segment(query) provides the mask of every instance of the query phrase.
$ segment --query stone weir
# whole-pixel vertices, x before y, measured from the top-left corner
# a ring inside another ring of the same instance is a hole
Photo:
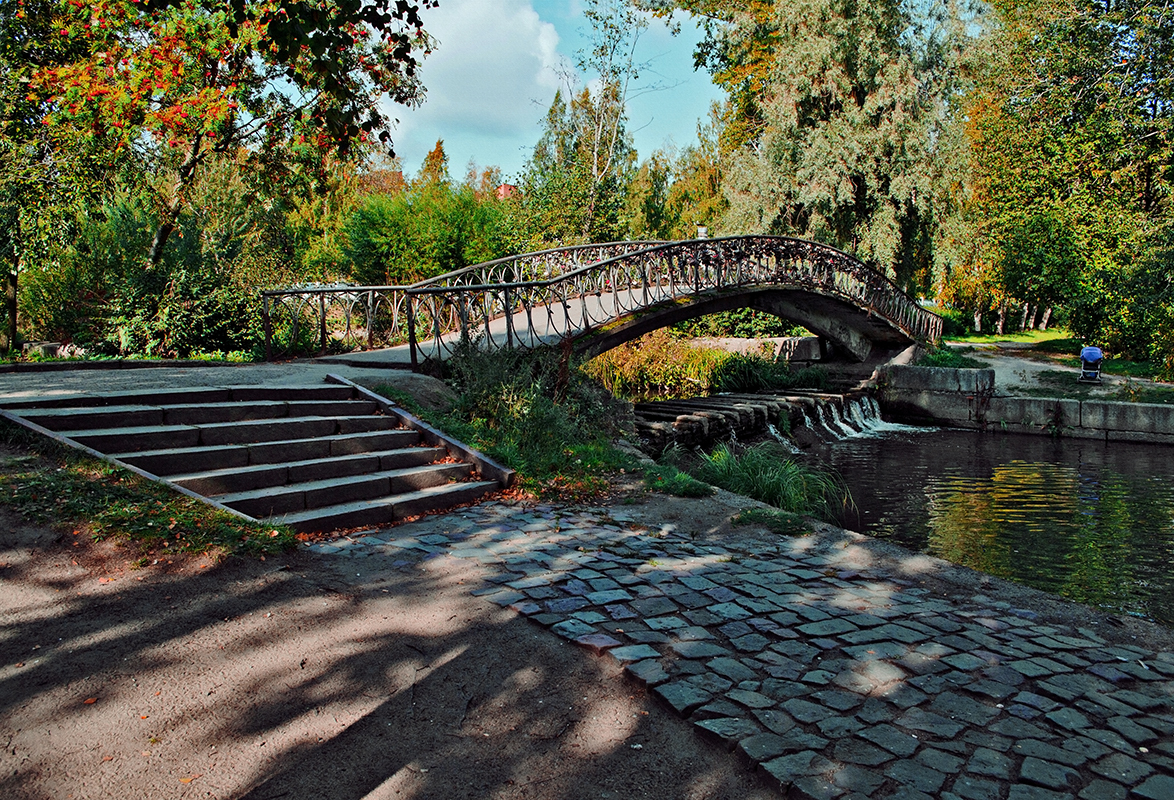
[[[797,451],[821,443],[866,434],[883,425],[878,404],[870,395],[860,392],[837,394],[793,390],[785,394],[723,394],[699,398],[642,402],[635,404],[636,428],[644,451],[656,456],[673,444],[687,448],[706,447],[721,441],[768,436]]]

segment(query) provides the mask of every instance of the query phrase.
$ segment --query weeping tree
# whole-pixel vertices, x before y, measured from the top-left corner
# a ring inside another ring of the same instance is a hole
[[[696,56],[729,95],[721,142],[727,154],[723,180],[729,206],[723,228],[730,232],[787,234],[820,240],[844,249],[905,284],[925,282],[931,257],[931,166],[936,130],[941,124],[948,82],[942,10],[934,4],[905,5],[899,0],[859,3],[852,0],[809,0],[789,1],[679,0],[678,6],[705,19],[707,34]]]

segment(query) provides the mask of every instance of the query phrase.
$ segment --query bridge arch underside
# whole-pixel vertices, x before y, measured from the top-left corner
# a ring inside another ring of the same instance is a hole
[[[783,286],[770,286],[702,294],[667,302],[618,319],[609,325],[586,332],[577,338],[574,344],[575,352],[592,357],[658,329],[706,315],[745,308],[750,308],[775,315],[803,326],[818,336],[831,342],[851,361],[864,362],[876,351],[888,351],[909,346],[914,340],[880,317],[847,301],[803,288]]]

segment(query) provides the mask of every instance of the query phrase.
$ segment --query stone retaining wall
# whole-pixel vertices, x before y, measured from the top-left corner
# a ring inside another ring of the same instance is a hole
[[[1138,441],[1174,444],[1174,406],[1106,401],[1002,396],[994,395],[994,371],[989,369],[959,369],[886,365],[878,371],[878,400],[885,414],[898,421],[920,424],[943,424],[957,427],[1116,441]]]

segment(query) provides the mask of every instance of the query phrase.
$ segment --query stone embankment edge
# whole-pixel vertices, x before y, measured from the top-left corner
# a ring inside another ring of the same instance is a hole
[[[994,373],[992,369],[960,369],[936,367],[919,367],[889,364],[878,369],[876,380],[878,401],[884,413],[897,421],[921,424],[940,424],[955,427],[1098,440],[1174,444],[1174,405],[996,395]]]

